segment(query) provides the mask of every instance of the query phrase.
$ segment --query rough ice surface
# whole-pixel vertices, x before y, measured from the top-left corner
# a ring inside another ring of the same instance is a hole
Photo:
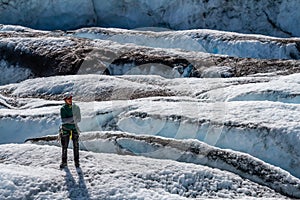
[[[200,199],[279,199],[300,198],[300,148],[299,105],[300,51],[299,4],[298,0],[282,1],[242,1],[142,0],[138,1],[110,0],[72,1],[68,0],[46,1],[41,2],[34,0],[0,0],[0,28],[0,199]],[[79,105],[82,113],[80,145],[81,168],[75,170],[71,148],[69,152],[69,168],[58,170],[61,150],[57,141],[58,129],[61,123],[59,109],[63,103],[62,97],[65,92],[73,92],[75,103]]]
[[[297,166],[300,161],[298,154],[299,131],[298,121],[299,117],[298,78],[299,74],[289,75],[278,79],[270,78],[255,78],[251,77],[230,79],[166,79],[156,76],[127,76],[115,77],[96,75],[88,75],[44,78],[28,80],[21,83],[0,87],[0,90],[4,90],[13,96],[24,97],[54,98],[67,91],[73,91],[75,98],[91,101],[91,103],[78,103],[82,107],[83,119],[80,125],[82,131],[109,130],[120,130],[137,134],[157,135],[170,138],[184,139],[193,138],[219,147],[232,149],[248,153],[263,160],[284,168],[299,178],[300,172]],[[2,143],[13,142],[22,142],[28,137],[33,137],[51,134],[55,134],[59,125],[59,102],[37,101],[28,101],[19,102],[21,107],[13,109],[2,109],[0,122],[3,127],[7,127],[2,135]],[[114,99],[126,99],[121,101],[114,101],[94,102],[94,100],[103,98]],[[126,100],[149,94],[150,98],[131,100]],[[155,97],[168,93],[178,97]],[[3,99],[3,106],[11,105],[8,100]],[[11,138],[11,134],[19,132],[19,137]],[[32,108],[30,114],[26,113],[28,108]],[[235,85],[239,82],[245,82],[241,85]]]
[[[282,194],[296,196],[300,195],[299,179],[293,177],[288,173],[281,169],[268,164],[260,160],[249,155],[229,150],[225,150],[213,147],[199,141],[190,139],[184,140],[167,139],[163,137],[156,137],[145,135],[138,136],[134,134],[129,134],[125,132],[85,132],[81,137],[81,148],[90,151],[97,152],[114,153],[128,155],[137,155],[160,159],[167,159],[176,160],[182,162],[200,164],[211,167],[216,167],[219,169],[229,171],[238,174],[242,177],[269,187]],[[26,142],[40,144],[57,145],[55,136],[45,136],[45,137],[35,138],[27,140]]]
[[[161,32],[143,31],[130,31],[121,29],[91,28],[85,28],[65,33],[61,31],[40,31],[18,26],[6,25],[0,25],[0,57],[3,69],[10,70],[19,70],[23,73],[17,78],[8,78],[14,74],[6,76],[3,72],[3,83],[13,83],[27,79],[30,70],[30,78],[58,75],[83,74],[138,75],[158,75],[168,78],[191,77],[211,78],[220,77],[225,78],[250,75],[257,76],[268,76],[292,74],[300,72],[300,63],[299,38],[291,38],[287,39],[281,38],[207,30],[165,31]]]
[[[19,82],[27,79],[31,77],[32,73],[30,69],[26,68],[23,68],[17,65],[12,65],[7,62],[4,60],[0,60],[0,68],[1,72],[0,77],[0,85],[4,85],[6,84]]]
[[[199,165],[182,163],[168,160],[161,160],[132,156],[125,156],[81,151],[81,169],[75,169],[70,162],[68,168],[63,170],[57,170],[57,164],[59,161],[60,148],[48,146],[40,146],[29,144],[9,144],[0,146],[1,152],[0,177],[0,195],[1,199],[11,198],[16,199],[22,198],[33,199],[148,199],[182,199],[197,198],[201,199],[212,198],[220,199],[243,198],[256,199],[254,198],[287,199],[283,196],[266,187],[250,181],[232,173]],[[70,157],[72,153],[70,150],[68,153]]]
[[[134,44],[144,46],[160,48],[175,49],[177,48],[189,51],[195,51],[214,54],[228,55],[236,57],[249,58],[274,59],[300,59],[299,46],[300,41],[299,38],[290,38],[290,39],[250,34],[243,34],[237,33],[203,29],[178,31],[165,30],[157,31],[153,28],[154,31],[131,30],[104,28],[83,28],[70,33],[67,35],[74,35],[83,38],[109,40],[124,44]]]
[[[49,0],[41,2],[37,0],[0,0],[0,23],[11,24],[18,24],[34,28],[51,30],[58,29],[74,29],[80,27],[93,26],[110,27],[127,28],[162,27],[180,30],[185,29],[212,29],[248,33],[257,33],[283,37],[300,36],[300,30],[298,22],[300,18],[299,12],[300,6],[298,0],[280,1],[281,0],[266,1],[262,0],[256,1],[230,1],[216,0],[204,1],[182,0],[141,0],[137,1],[115,0],[108,1],[104,0],[91,0],[87,1],[79,0],[61,0],[53,1]]]
[[[88,26],[93,25],[96,20],[96,17],[93,11],[93,5],[92,1],[76,0],[77,1],[62,0],[54,1],[50,0],[42,1],[28,1],[24,0],[18,1],[4,0],[0,0],[0,13],[1,23],[10,24],[17,24],[40,29],[70,29],[82,26]]]

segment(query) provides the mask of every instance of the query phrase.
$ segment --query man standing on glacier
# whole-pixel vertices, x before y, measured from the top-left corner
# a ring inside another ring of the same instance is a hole
[[[67,166],[67,151],[70,139],[73,141],[73,150],[75,167],[79,168],[79,134],[80,132],[78,128],[77,123],[81,121],[81,118],[80,109],[77,105],[72,102],[72,95],[67,93],[64,97],[65,104],[61,107],[60,111],[61,119],[62,124],[60,128],[60,136],[62,148],[62,161],[60,165],[61,169]]]

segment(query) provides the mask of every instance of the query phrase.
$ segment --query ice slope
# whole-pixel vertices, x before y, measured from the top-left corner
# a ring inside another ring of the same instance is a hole
[[[81,168],[76,170],[73,166],[71,159],[72,151],[68,151],[70,159],[68,168],[64,170],[59,170],[58,166],[60,159],[59,155],[61,151],[59,147],[43,146],[28,144],[8,144],[0,146],[0,198],[4,199],[8,198],[17,199],[102,199],[183,199],[195,198],[202,199],[210,198],[221,199],[241,198],[248,199],[264,198],[265,199],[289,199],[264,186],[262,186],[229,172],[200,165],[181,163],[169,160],[162,160],[145,158],[138,156],[122,156],[111,154],[96,153],[81,151]]]
[[[300,36],[299,22],[300,16],[298,11],[300,7],[298,0],[280,1],[281,0],[238,1],[231,1],[215,0],[205,1],[183,0],[133,0],[129,1],[125,0],[91,0],[87,1],[79,0],[58,0],[54,1],[48,0],[42,2],[35,0],[0,0],[0,23],[9,24],[17,24],[39,29],[49,29],[54,30],[58,29],[65,30],[89,26],[113,27],[126,28],[161,27],[175,29],[197,29],[201,28],[240,32],[245,33],[257,33],[269,35],[289,37],[294,36]]]

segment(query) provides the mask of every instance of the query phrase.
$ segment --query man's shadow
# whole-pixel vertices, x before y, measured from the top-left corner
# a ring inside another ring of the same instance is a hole
[[[78,179],[77,183],[73,176],[68,167],[65,167],[64,170],[66,173],[65,179],[69,195],[68,197],[72,200],[89,200],[91,199],[87,188],[84,179],[84,175],[81,169],[82,168],[76,168],[76,171],[78,175]]]

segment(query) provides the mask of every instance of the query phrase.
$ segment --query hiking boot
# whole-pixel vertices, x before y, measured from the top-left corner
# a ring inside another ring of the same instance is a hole
[[[60,165],[60,169],[64,169],[63,168],[67,167],[67,163],[61,163]]]

